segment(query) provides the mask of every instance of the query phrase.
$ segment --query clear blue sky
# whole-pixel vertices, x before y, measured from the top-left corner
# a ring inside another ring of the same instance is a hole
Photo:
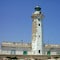
[[[44,16],[43,23],[43,37],[44,43],[49,44],[47,43],[52,44],[60,44],[60,0],[0,0],[0,42],[5,41],[17,42],[21,42],[23,40],[25,42],[31,42],[32,28],[32,21],[31,16],[34,11],[34,7],[37,5],[41,5],[40,6],[42,9],[42,11],[45,17]]]

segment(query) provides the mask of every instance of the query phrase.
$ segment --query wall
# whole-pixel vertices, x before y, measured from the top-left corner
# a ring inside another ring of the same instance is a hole
[[[45,55],[47,55],[47,51],[50,51],[50,55],[60,55],[60,49],[58,48],[54,48],[48,49],[50,48],[45,48]]]

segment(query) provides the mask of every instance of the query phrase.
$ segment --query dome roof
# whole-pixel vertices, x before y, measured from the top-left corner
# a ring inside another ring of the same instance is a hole
[[[35,9],[35,11],[40,11],[42,9],[38,6],[36,6]]]

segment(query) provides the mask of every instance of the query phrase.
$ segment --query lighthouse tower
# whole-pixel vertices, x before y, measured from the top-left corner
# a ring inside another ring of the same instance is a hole
[[[43,29],[42,22],[43,14],[41,12],[41,8],[38,6],[36,6],[35,9],[35,11],[32,15],[32,54],[35,55],[43,55],[43,33],[42,35],[43,32],[42,27]]]

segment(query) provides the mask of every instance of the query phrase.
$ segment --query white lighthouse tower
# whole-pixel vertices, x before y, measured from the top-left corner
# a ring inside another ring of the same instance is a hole
[[[41,12],[41,8],[38,6],[36,6],[35,9],[35,11],[32,15],[32,54],[35,55],[43,55],[43,33],[42,35],[43,32],[42,27],[43,29],[42,22],[43,14]]]

